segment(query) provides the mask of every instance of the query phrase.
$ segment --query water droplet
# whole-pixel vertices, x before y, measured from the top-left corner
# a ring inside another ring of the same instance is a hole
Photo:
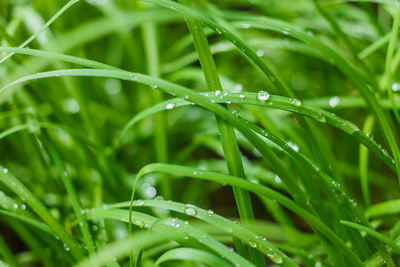
[[[25,204],[21,204],[21,209],[24,210],[26,209],[26,205]]]
[[[179,224],[175,224],[175,228],[180,228],[182,226]]]
[[[289,29],[285,27],[285,29],[284,27],[282,33],[286,35],[290,34],[290,30]]]
[[[142,200],[138,200],[134,202],[134,205],[139,206],[143,206],[144,205],[144,201]]]
[[[248,243],[250,247],[255,248],[257,247],[257,244],[255,242],[251,241],[248,242],[250,243]]]
[[[85,210],[83,209],[81,209],[80,212],[81,214],[85,214]]]
[[[244,23],[242,24],[243,28],[248,29],[252,26],[251,25],[246,23]]]
[[[214,213],[211,209],[207,211],[208,216],[209,215],[213,215]]]
[[[257,56],[260,57],[264,56],[264,51],[262,49],[258,49],[256,52]]]
[[[197,171],[193,171],[193,175],[197,175],[198,174]]]
[[[150,85],[152,86],[150,87],[155,89],[159,87],[156,85]]]
[[[374,138],[374,135],[371,133],[367,133],[366,136],[372,139]]]
[[[392,86],[392,91],[396,92],[400,91],[400,84],[398,83],[393,83]]]
[[[269,99],[270,98],[270,94],[268,92],[264,91],[259,91],[257,95],[257,99],[261,101],[265,101]]]
[[[340,101],[340,98],[337,96],[333,96],[335,97],[331,97],[329,100],[329,104],[331,107],[335,107],[339,105]]]
[[[316,114],[311,115],[313,116],[313,119],[314,117],[317,121],[324,122],[325,124],[326,120],[326,117],[320,112]]]
[[[135,221],[134,219],[134,224],[140,227],[141,228],[145,227],[144,226],[144,222],[142,220],[136,219]]]
[[[145,191],[145,195],[150,198],[152,198],[156,196],[157,192],[156,188],[155,188],[151,186],[150,186],[148,187],[147,187]]]
[[[221,93],[221,91],[220,90],[216,90],[215,92],[215,96],[219,96]]]
[[[5,168],[1,171],[5,174],[7,174],[9,172],[7,168]]]
[[[297,144],[293,142],[289,141],[287,144],[287,145],[297,152],[299,151],[299,148]]]
[[[281,264],[283,263],[283,259],[281,255],[274,253],[270,253],[266,255],[273,261],[273,262],[277,264]]]
[[[219,28],[217,28],[215,29],[217,34],[222,34],[222,30]]]
[[[175,104],[173,103],[169,103],[166,105],[166,109],[169,110],[174,108]]]
[[[301,101],[297,99],[291,99],[291,104],[292,104],[298,107],[301,106]]]
[[[195,216],[197,213],[194,207],[191,206],[193,205],[188,205],[190,206],[186,206],[185,209],[185,213],[190,216]]]
[[[241,94],[240,93],[239,98],[244,99],[245,97],[245,95],[244,94]]]
[[[282,182],[279,176],[277,175],[276,174],[274,179],[275,183],[279,183],[278,184],[282,183]]]
[[[17,209],[18,208],[18,204],[16,203],[14,203],[13,206],[14,209]]]

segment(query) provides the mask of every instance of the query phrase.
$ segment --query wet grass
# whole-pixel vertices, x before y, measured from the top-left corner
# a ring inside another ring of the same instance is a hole
[[[0,102],[1,151],[0,194],[0,264],[12,266],[271,266],[398,266],[400,249],[399,196],[400,163],[399,134],[399,112],[400,98],[398,25],[400,18],[400,8],[393,1],[325,1],[313,0],[236,1],[146,0],[140,1],[74,0],[63,4],[46,0],[27,4],[16,1],[0,1]]]

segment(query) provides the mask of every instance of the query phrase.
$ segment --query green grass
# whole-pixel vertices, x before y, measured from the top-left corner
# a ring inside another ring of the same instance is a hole
[[[393,1],[252,0],[213,1],[169,0],[115,1],[109,0],[67,1],[63,4],[48,0],[27,2],[6,0],[0,2],[0,150],[0,266],[332,266],[400,266],[400,126],[400,66],[399,33],[400,7]]]

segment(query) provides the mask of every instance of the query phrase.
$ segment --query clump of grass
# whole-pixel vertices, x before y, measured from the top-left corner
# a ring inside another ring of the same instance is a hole
[[[389,1],[326,1],[312,0],[236,1],[144,0],[140,1],[72,0],[63,6],[51,1],[26,4],[16,1],[0,1],[0,71],[2,75],[0,86],[0,136],[2,155],[0,174],[0,264],[11,266],[271,266],[398,266],[400,249],[399,196],[400,161],[399,136],[399,70],[400,56],[398,39],[400,12],[399,4]]]

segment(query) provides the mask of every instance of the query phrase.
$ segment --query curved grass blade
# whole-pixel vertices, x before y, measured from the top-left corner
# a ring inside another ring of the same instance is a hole
[[[328,113],[315,107],[314,106],[314,102],[312,102],[313,105],[305,105],[307,102],[300,107],[297,107],[291,99],[290,102],[290,107],[287,107],[288,101],[281,105],[279,105],[279,100],[286,99],[278,96],[271,96],[271,100],[275,99],[275,101],[269,101],[267,105],[256,98],[254,93],[243,92],[240,94],[231,93],[227,94],[222,94],[218,97],[214,97],[210,94],[204,93],[204,95],[220,103],[228,103],[226,102],[261,105],[274,108],[280,108],[288,111],[297,112],[297,114],[306,116],[317,120],[324,123],[324,119],[330,125],[350,134],[355,132],[354,137],[372,151],[392,169],[396,169],[392,159],[385,150],[372,139],[360,132],[357,126],[331,113]],[[98,68],[105,67],[105,69],[114,70],[118,68],[101,63],[72,56],[68,56],[60,54],[37,50],[32,49],[14,48],[0,48],[0,51],[12,51],[45,57],[51,57],[68,62]],[[187,101],[174,99],[164,103],[166,108],[176,107],[187,104]],[[125,133],[130,126],[129,125],[140,119],[139,114],[137,119],[132,119],[124,128],[121,133],[120,137]],[[342,96],[340,99],[340,105],[346,104],[346,100]],[[348,102],[354,104],[354,99],[350,98]],[[305,112],[301,113],[302,109],[311,112],[309,113]],[[327,106],[329,106],[329,100],[326,100]],[[29,50],[33,50],[31,54]],[[35,77],[30,78],[35,80]],[[140,116],[145,116],[145,113]],[[360,107],[362,102],[360,101]],[[388,102],[386,105],[390,105]]]
[[[184,204],[176,202],[159,200],[137,200],[131,203],[135,207],[154,207],[166,209],[181,213],[199,219],[212,225],[240,239],[251,247],[257,249],[276,263],[283,264],[287,266],[298,266],[292,260],[264,238],[248,230],[244,227],[216,214],[211,210],[205,210],[190,204]],[[130,207],[130,202],[123,202],[109,205],[108,208],[113,208]]]
[[[31,218],[24,215],[18,214],[17,213],[4,210],[1,210],[0,208],[0,213],[7,216],[12,217],[39,229],[42,231],[52,235],[53,233],[49,227],[48,226],[48,225],[36,220],[36,219]]]
[[[392,248],[395,253],[400,254],[400,247],[396,244],[389,238],[368,227],[353,222],[347,221],[343,221],[342,219],[341,223],[345,225],[365,232],[370,235],[374,237],[385,244],[386,244]]]
[[[391,215],[395,215],[399,213],[400,213],[400,199],[393,199],[395,200],[390,200],[382,202],[381,202],[370,207],[366,212],[366,216],[369,218],[381,216]]]
[[[177,261],[175,260],[184,261],[188,261],[199,262],[211,266],[215,266],[228,267],[232,265],[210,253],[201,250],[189,248],[177,248],[168,251],[161,255],[157,260],[154,265],[158,266],[163,263],[170,261]]]
[[[94,219],[97,218],[106,218],[118,220],[126,222],[130,222],[142,228],[144,227],[155,231],[158,235],[167,234],[173,239],[178,239],[187,240],[184,237],[192,238],[200,244],[204,245],[224,257],[231,262],[239,264],[242,266],[255,266],[236,253],[235,253],[203,231],[176,218],[170,218],[158,220],[158,218],[138,212],[125,210],[111,209],[105,209],[100,208],[96,209],[88,210],[88,218]],[[131,240],[128,243],[144,248],[148,245],[154,245],[154,243],[148,242],[147,237],[145,243],[144,243],[133,235]],[[124,250],[125,255],[129,255],[130,249]],[[149,233],[150,236],[155,233]],[[129,218],[129,214],[131,214],[131,218]],[[99,253],[102,252],[100,248]],[[164,226],[162,227],[158,228],[160,226]]]
[[[166,81],[140,74],[134,73],[106,70],[75,69],[73,70],[64,70],[45,72],[26,76],[9,84],[1,89],[0,93],[16,84],[36,78],[42,78],[58,76],[81,76],[104,77],[116,78],[139,82],[154,87],[162,89],[166,92],[194,102],[199,105],[208,109],[233,125],[241,131],[266,158],[273,161],[273,168],[277,168],[276,170],[280,177],[285,180],[286,185],[292,190],[292,194],[305,204],[309,203],[303,192],[299,190],[297,182],[293,185],[293,177],[287,173],[287,171],[274,154],[271,154],[270,149],[265,143],[254,131],[261,135],[271,139],[290,155],[304,163],[325,183],[323,187],[326,191],[333,199],[337,198],[340,203],[344,197],[347,208],[351,211],[348,215],[357,216],[364,221],[362,214],[356,209],[353,203],[341,189],[340,186],[333,184],[331,178],[322,172],[317,165],[300,153],[295,151],[285,142],[255,125],[234,116],[225,109],[217,104],[211,102],[206,98],[186,88]],[[294,101],[294,104],[299,105],[298,102]],[[332,192],[338,192],[334,195]]]
[[[258,105],[269,108],[279,109],[291,112],[300,115],[305,116],[338,129],[354,138],[369,149],[389,167],[394,171],[395,167],[392,159],[385,150],[370,137],[361,131],[358,126],[349,121],[342,118],[330,112],[324,110],[313,105],[303,104],[300,106],[295,103],[292,99],[275,95],[271,95],[267,102],[260,101],[257,97],[257,93],[244,92],[238,93],[223,93],[217,97],[213,92],[205,92],[201,94],[216,103],[232,103]],[[114,145],[117,146],[120,144],[122,138],[135,123],[162,110],[166,110],[191,105],[191,103],[183,99],[176,98],[174,99],[170,99],[153,106],[137,114],[124,126],[116,140],[114,140]]]
[[[343,250],[343,252],[349,260],[357,266],[362,266],[362,264],[358,258],[344,243],[334,232],[316,217],[285,196],[271,189],[261,185],[252,183],[242,179],[224,174],[195,169],[195,168],[169,164],[158,164],[156,163],[147,165],[141,169],[137,175],[135,183],[142,177],[147,174],[155,172],[166,172],[171,174],[183,176],[222,183],[240,187],[256,194],[276,201],[290,210],[297,214],[313,226],[330,240]]]

